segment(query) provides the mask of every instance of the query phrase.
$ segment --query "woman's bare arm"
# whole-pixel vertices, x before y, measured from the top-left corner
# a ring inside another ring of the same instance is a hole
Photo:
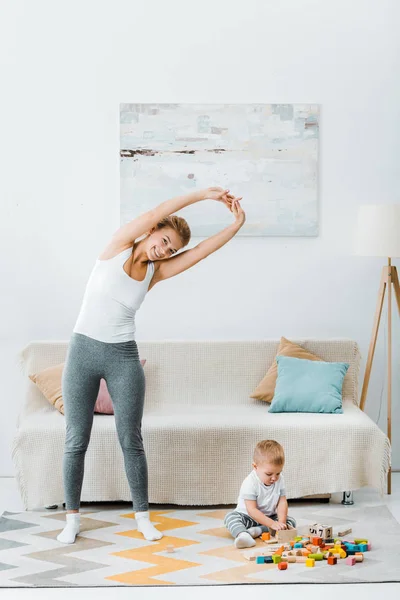
[[[178,254],[164,261],[160,261],[156,272],[153,278],[153,285],[160,281],[174,276],[190,268],[223,246],[234,237],[245,222],[245,214],[238,201],[233,201],[231,210],[235,216],[235,222],[222,230],[216,234],[201,242],[193,248]]]
[[[163,219],[187,206],[206,199],[213,199],[222,201],[227,203],[230,196],[229,191],[218,187],[212,187],[205,189],[196,191],[186,195],[178,196],[161,203],[161,204],[120,227],[112,236],[111,245],[117,247],[121,247],[126,246],[132,243],[138,238],[149,231],[154,227]]]

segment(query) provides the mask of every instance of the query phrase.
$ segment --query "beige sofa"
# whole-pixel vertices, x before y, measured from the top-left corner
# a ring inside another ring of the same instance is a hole
[[[259,440],[269,438],[278,440],[286,450],[285,476],[288,498],[331,493],[371,486],[383,491],[390,460],[390,445],[386,436],[369,417],[358,408],[358,382],[360,355],[356,342],[345,339],[316,340],[297,339],[293,341],[328,361],[346,361],[351,363],[343,384],[344,414],[268,414],[268,404],[249,397],[274,360],[279,344],[278,340],[238,341],[168,341],[138,342],[141,358],[146,358],[146,398],[143,433],[149,468],[149,499],[151,503],[187,505],[235,504],[241,482],[251,469],[252,450]],[[19,489],[26,509],[63,503],[62,461],[65,432],[65,418],[49,404],[27,376],[65,360],[68,341],[40,341],[31,343],[20,353],[26,389],[13,443],[12,454]],[[96,414],[86,457],[82,501],[130,501],[130,494],[124,471],[122,454],[117,440],[114,417]]]

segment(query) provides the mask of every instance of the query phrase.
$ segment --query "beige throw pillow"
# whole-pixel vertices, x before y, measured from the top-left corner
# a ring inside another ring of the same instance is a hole
[[[39,373],[28,376],[38,387],[46,398],[60,413],[64,414],[64,406],[61,389],[61,382],[64,363],[51,367],[45,369]]]
[[[250,396],[252,398],[268,402],[270,403],[273,399],[278,373],[278,366],[275,358],[273,363],[255,390]],[[296,344],[281,336],[280,344],[278,349],[277,356],[281,355],[285,356],[318,361],[324,360],[313,354]]]

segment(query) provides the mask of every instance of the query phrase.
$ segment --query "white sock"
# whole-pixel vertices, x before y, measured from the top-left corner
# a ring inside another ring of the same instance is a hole
[[[137,526],[138,530],[142,533],[146,540],[153,541],[160,540],[164,535],[154,527],[150,520],[149,511],[144,511],[135,513],[135,518],[137,522]]]
[[[253,538],[257,538],[261,536],[262,532],[262,531],[261,527],[257,526],[256,527],[252,527],[247,530],[247,531]]]
[[[67,544],[73,544],[77,535],[80,531],[80,513],[67,513],[66,518],[67,523],[65,527],[61,533],[57,537],[57,541]]]
[[[238,548],[248,548],[256,545],[256,543],[250,534],[246,531],[239,534],[236,538],[234,543],[237,549]]]

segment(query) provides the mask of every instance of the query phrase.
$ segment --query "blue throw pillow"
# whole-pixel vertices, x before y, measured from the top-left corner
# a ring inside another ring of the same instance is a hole
[[[277,356],[278,374],[274,396],[269,411],[273,413],[284,412],[336,413],[343,413],[342,404],[342,388],[345,375],[349,367],[349,363],[316,361],[284,356]]]

